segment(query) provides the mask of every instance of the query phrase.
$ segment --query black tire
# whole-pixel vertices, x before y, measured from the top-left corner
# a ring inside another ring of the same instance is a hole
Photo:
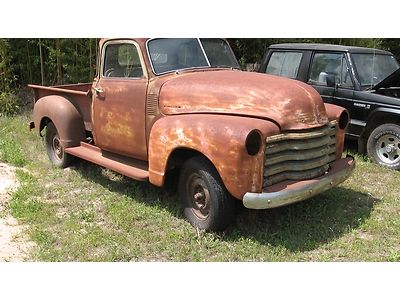
[[[57,130],[55,126],[52,122],[47,123],[46,137],[45,135],[46,148],[48,156],[51,162],[56,166],[60,168],[66,168],[74,162],[75,157],[65,152],[60,142],[60,138]]]
[[[369,156],[374,162],[384,166],[391,169],[400,170],[400,126],[395,124],[388,123],[379,126],[373,130],[368,139],[367,146],[367,151]]]
[[[213,231],[217,232],[223,230],[233,222],[235,217],[235,201],[230,195],[226,189],[213,165],[206,159],[202,157],[194,157],[185,162],[183,166],[180,174],[178,190],[184,209],[184,215],[192,225],[196,228],[208,231]]]

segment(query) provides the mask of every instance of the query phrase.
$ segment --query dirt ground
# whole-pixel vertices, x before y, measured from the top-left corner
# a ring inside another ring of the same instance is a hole
[[[9,193],[18,188],[18,183],[15,177],[15,168],[4,163],[0,163],[0,262],[6,262],[10,261],[17,262],[30,260],[27,255],[34,245],[34,243],[29,240],[24,233],[25,229],[23,226],[18,224],[17,220],[10,215],[6,208],[7,203],[10,197]]]

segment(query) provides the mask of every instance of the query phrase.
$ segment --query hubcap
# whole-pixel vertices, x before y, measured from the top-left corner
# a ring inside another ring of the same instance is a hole
[[[55,155],[57,159],[62,160],[63,156],[63,149],[58,136],[54,136],[53,139],[52,144],[52,148]]]
[[[390,134],[386,134],[379,138],[376,144],[376,151],[378,156],[381,161],[387,164],[395,164],[399,162],[400,160],[400,140],[397,136]]]
[[[203,219],[207,218],[210,210],[210,195],[208,189],[204,180],[197,174],[192,174],[189,178],[187,183],[188,183],[187,187],[188,195],[187,195],[190,200],[191,204],[191,208],[193,212],[198,218]]]

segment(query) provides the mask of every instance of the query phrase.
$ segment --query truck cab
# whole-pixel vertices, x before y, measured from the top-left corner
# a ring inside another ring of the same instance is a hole
[[[324,103],[317,92],[305,84],[274,76],[240,71],[239,66],[227,41],[223,39],[127,39],[104,39],[100,40],[97,74],[92,83],[49,87],[30,85],[35,91],[34,121],[30,124],[40,135],[44,135],[49,158],[56,166],[67,167],[78,157],[115,171],[133,179],[147,181],[160,187],[175,183],[181,200],[185,216],[194,227],[217,232],[224,229],[234,221],[236,202],[240,201],[249,209],[268,209],[307,199],[339,184],[351,175],[355,165],[353,157],[342,158],[344,131],[348,124],[348,114],[345,109]]]

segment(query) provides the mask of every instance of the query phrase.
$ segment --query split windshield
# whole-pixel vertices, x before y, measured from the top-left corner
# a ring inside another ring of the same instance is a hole
[[[400,67],[394,56],[390,55],[375,55],[372,53],[370,54],[351,54],[359,77],[360,82],[362,86],[371,87],[371,88],[377,84],[390,75]]]
[[[183,69],[198,68],[220,67],[235,68],[239,68],[238,63],[229,46],[223,39],[207,39],[185,38],[173,38],[171,39],[153,39],[148,42],[148,49],[151,62],[155,73],[160,74]]]

